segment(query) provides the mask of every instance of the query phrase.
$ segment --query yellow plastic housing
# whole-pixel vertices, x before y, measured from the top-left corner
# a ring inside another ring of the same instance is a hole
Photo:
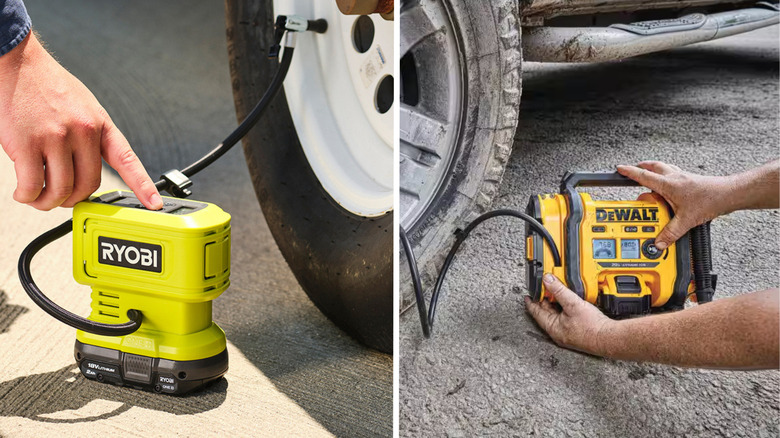
[[[137,309],[144,315],[140,328],[130,335],[115,337],[98,335],[77,331],[77,338],[80,342],[134,354],[180,361],[203,359],[217,355],[226,348],[225,334],[219,326],[212,322],[212,301],[228,288],[230,272],[230,215],[214,204],[164,197],[164,211],[152,211],[128,205],[138,201],[131,193],[119,191],[102,194],[75,205],[73,215],[73,272],[76,282],[93,287],[90,320],[112,324],[127,322],[127,310]],[[118,255],[121,249],[126,261],[141,262],[138,250],[130,250],[134,242],[141,246],[158,248],[155,255],[147,251],[141,253],[147,266],[120,266],[108,264],[109,260],[121,260]],[[106,239],[117,242],[114,249]],[[180,205],[186,206],[173,212]]]
[[[581,277],[585,288],[585,299],[592,304],[598,304],[601,295],[617,295],[615,277],[625,275],[636,276],[640,281],[641,291],[635,294],[620,293],[620,297],[636,297],[651,296],[651,307],[660,307],[665,305],[673,295],[675,282],[677,278],[677,246],[673,243],[658,259],[649,259],[642,253],[641,246],[647,239],[655,238],[671,218],[671,211],[663,198],[654,193],[644,193],[633,201],[621,201],[593,200],[588,193],[580,193],[583,205],[583,215],[580,227],[580,239],[579,244]],[[569,212],[565,195],[540,195],[538,199],[542,223],[552,236],[561,254],[562,267],[555,267],[552,254],[546,244],[542,246],[544,272],[551,272],[566,284],[566,246],[564,242],[565,225]],[[634,216],[633,220],[611,220],[597,217],[597,210],[631,212],[650,208],[658,210],[654,218]],[[594,239],[614,240],[616,248],[615,258],[597,259],[594,255]],[[621,256],[621,241],[625,240],[639,240],[638,257],[625,258]],[[541,250],[534,247],[530,235],[526,244],[528,260],[534,259],[533,250]],[[553,299],[542,285],[541,299]],[[604,231],[594,232],[602,226]]]

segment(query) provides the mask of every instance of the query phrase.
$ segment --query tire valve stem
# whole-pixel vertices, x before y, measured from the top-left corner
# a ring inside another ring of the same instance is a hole
[[[299,32],[312,31],[318,33],[325,33],[328,28],[328,24],[325,19],[309,20],[299,16],[293,15],[280,15],[276,18],[274,34],[274,44],[270,47],[268,57],[272,59],[277,58],[281,50],[282,41],[286,32]]]

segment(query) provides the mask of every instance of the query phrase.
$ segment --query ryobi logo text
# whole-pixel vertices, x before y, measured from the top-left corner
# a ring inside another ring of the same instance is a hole
[[[596,222],[630,222],[634,221],[639,222],[658,222],[658,208],[596,208]]]
[[[116,266],[160,273],[161,271],[162,247],[159,245],[137,242],[100,236],[98,238],[99,249],[98,258],[99,263]]]

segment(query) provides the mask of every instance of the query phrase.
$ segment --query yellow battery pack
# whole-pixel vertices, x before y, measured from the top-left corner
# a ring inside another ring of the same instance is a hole
[[[561,193],[532,196],[526,211],[548,230],[560,251],[562,263],[560,267],[554,266],[552,253],[543,243],[542,236],[527,226],[526,233],[528,291],[535,300],[550,299],[542,282],[543,273],[551,272],[582,298],[599,307],[607,314],[620,316],[648,313],[652,308],[678,309],[683,307],[690,291],[694,289],[692,281],[690,239],[687,235],[662,251],[655,247],[654,239],[674,215],[672,210],[661,196],[654,193],[643,193],[636,200],[624,201],[595,200],[587,193],[578,193],[577,187],[636,186],[635,182],[616,173],[580,172],[566,174],[561,184]]]
[[[186,393],[220,377],[227,371],[228,362],[225,333],[212,319],[212,301],[228,288],[230,272],[230,215],[215,205],[203,202],[163,197],[164,209],[156,211],[147,210],[130,191],[111,191],[75,205],[73,213],[73,274],[76,281],[92,287],[90,320],[102,323],[117,324],[129,321],[127,311],[134,310],[142,314],[141,326],[134,332],[124,336],[107,336],[78,331],[75,352],[76,359],[83,374],[88,378],[104,382],[175,394]]]

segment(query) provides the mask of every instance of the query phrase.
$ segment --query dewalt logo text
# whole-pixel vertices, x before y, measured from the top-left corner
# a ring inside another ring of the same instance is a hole
[[[658,208],[596,208],[596,222],[658,222]]]

